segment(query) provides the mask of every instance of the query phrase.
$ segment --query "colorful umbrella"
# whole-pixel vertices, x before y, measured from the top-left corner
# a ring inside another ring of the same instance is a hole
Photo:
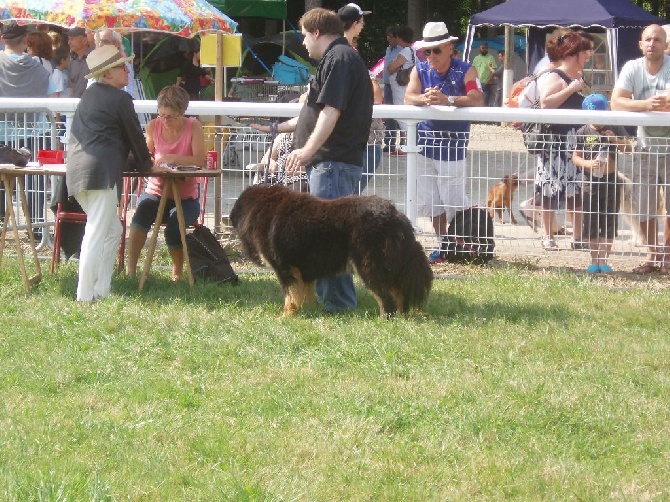
[[[122,31],[155,31],[172,33],[186,37],[191,37],[202,31],[217,31],[235,33],[237,23],[204,0],[130,0],[117,2],[106,0],[17,0],[1,2],[0,7],[0,20],[13,20],[26,23],[47,23],[69,28],[80,26],[96,30],[104,28],[113,28]]]

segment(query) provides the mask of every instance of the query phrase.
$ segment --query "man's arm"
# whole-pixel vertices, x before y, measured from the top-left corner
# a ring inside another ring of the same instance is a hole
[[[612,92],[611,99],[611,109],[619,111],[631,111],[635,112],[656,111],[664,111],[666,107],[666,98],[661,96],[654,96],[645,100],[638,99],[633,99],[633,92],[617,87],[615,87]]]
[[[421,85],[416,68],[415,66],[410,73],[410,80],[406,88],[404,99],[404,104],[420,106],[424,106],[429,104],[422,92]]]
[[[467,93],[466,96],[456,96],[454,106],[461,107],[476,107],[484,105],[484,95],[479,85],[477,85],[477,72],[474,67],[470,67],[466,73],[464,79]],[[439,104],[445,104],[444,102]]]
[[[462,107],[470,107],[483,106],[483,93],[480,87],[477,83],[477,72],[474,67],[470,67],[465,74],[464,80],[467,94],[464,96],[455,96],[455,102],[451,105],[448,100],[449,96],[445,94],[435,87],[427,88],[425,92],[421,94],[421,84],[415,66],[410,75],[410,81],[407,87],[404,103],[421,106],[434,105],[440,105]]]
[[[255,123],[251,123],[250,126],[251,128],[259,131],[268,133],[273,134],[273,127],[275,127],[274,134],[294,132],[296,128],[299,117],[296,116],[286,121],[282,122],[277,121],[271,125],[263,125]]]

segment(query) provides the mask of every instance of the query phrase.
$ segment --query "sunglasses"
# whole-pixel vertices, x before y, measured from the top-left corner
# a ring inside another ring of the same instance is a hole
[[[425,56],[429,56],[432,54],[436,55],[440,55],[442,53],[442,49],[438,48],[429,49],[429,48],[423,51]]]

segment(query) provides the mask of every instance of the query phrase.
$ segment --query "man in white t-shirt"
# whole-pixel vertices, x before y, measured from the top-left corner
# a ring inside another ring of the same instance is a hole
[[[640,208],[641,229],[647,239],[648,253],[645,261],[632,271],[643,274],[659,271],[658,264],[662,274],[670,274],[670,216],[669,176],[668,170],[670,147],[670,126],[639,126],[637,133],[638,137],[637,154],[640,160],[639,167],[633,174],[633,180],[636,187],[640,187],[638,200]],[[611,109],[616,110],[645,112],[654,111],[670,111],[667,101],[667,90],[670,86],[670,57],[664,53],[667,46],[666,33],[661,26],[653,24],[643,30],[639,44],[643,57],[629,61],[623,67],[612,92]],[[657,219],[659,215],[659,189],[664,186],[666,215],[664,219],[664,232],[665,240],[662,245],[657,245]]]

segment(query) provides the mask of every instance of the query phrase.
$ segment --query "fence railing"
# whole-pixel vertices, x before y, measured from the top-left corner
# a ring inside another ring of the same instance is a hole
[[[503,124],[533,121],[568,124],[589,122],[628,126],[647,125],[662,125],[668,120],[665,113],[639,113],[559,110],[527,110],[496,108],[470,108],[395,106],[379,105],[374,108],[374,117],[402,120],[411,125],[426,119],[455,120],[471,120],[473,124],[469,139],[467,162],[468,171],[467,192],[473,204],[486,208],[488,190],[507,174],[516,174],[520,182],[511,207],[518,224],[509,224],[509,214],[504,216],[505,223],[495,222],[496,255],[522,258],[543,255],[539,232],[528,224],[519,211],[519,204],[532,199],[535,189],[536,156],[527,153],[519,130]],[[240,192],[254,182],[255,172],[247,167],[259,162],[269,144],[269,135],[250,129],[248,123],[297,116],[302,105],[289,103],[225,102],[192,102],[187,113],[199,116],[205,127],[207,149],[217,151],[222,176],[208,196],[206,224],[219,233],[227,233],[227,216]],[[410,126],[401,149],[405,155],[395,155],[388,151],[381,152],[377,169],[363,167],[373,173],[363,193],[378,195],[392,200],[413,222],[427,250],[436,249],[438,240],[428,219],[418,216],[416,194],[417,175],[424,159],[416,145],[416,130]],[[0,99],[0,127],[9,130],[7,126],[17,114],[25,114],[25,123],[42,123],[40,127],[24,129],[24,134],[4,134],[0,140],[14,147],[28,145],[35,153],[42,148],[62,148],[67,140],[65,124],[70,121],[78,101],[74,99],[5,99]],[[615,241],[613,256],[639,256],[645,249],[639,246],[636,224],[640,209],[629,205],[619,212],[620,232]],[[639,189],[633,182],[641,153],[618,155],[618,169],[626,181],[627,196]],[[142,100],[134,103],[139,114],[156,114],[156,101]],[[50,197],[50,180],[46,180],[36,188],[44,193],[36,203],[48,206]],[[46,209],[43,218],[37,215],[38,226],[51,226],[54,216]],[[570,226],[564,208],[559,208],[559,226]],[[559,241],[559,247],[570,250],[570,237],[566,236]],[[398,138],[398,131],[387,131],[388,135]],[[526,215],[536,216],[540,213],[526,211]]]

